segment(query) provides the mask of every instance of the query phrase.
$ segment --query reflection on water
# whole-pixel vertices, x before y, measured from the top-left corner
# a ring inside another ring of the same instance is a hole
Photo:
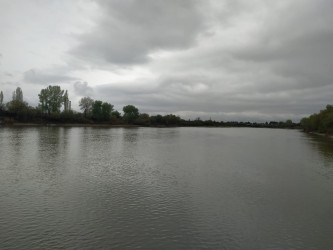
[[[305,134],[307,143],[310,145],[313,150],[319,153],[319,157],[316,159],[321,163],[317,166],[320,167],[316,170],[327,178],[332,179],[333,181],[333,138],[321,135],[311,134]]]
[[[306,134],[309,139],[308,141],[311,146],[315,149],[323,156],[325,160],[332,161],[333,161],[333,140],[331,137],[321,136],[323,135],[310,134]]]
[[[136,248],[155,249],[331,249],[333,245],[331,220],[333,208],[332,141],[327,138],[304,134],[298,131],[284,130],[233,128],[117,128],[72,128],[43,127],[39,128],[0,128],[0,223],[0,249],[47,249],[58,248],[73,249],[108,248],[131,249]]]

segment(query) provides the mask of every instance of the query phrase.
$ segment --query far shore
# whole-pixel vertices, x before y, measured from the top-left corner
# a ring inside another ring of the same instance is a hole
[[[0,127],[93,127],[116,128],[136,128],[141,127],[164,128],[187,127],[196,127],[219,128],[232,128],[232,127],[236,128],[240,127],[259,128],[285,129],[300,129],[296,127],[294,128],[282,128],[276,127],[278,128],[270,127],[264,127],[242,126],[212,126],[206,125],[194,126],[178,125],[174,124],[170,125],[162,125],[158,124],[150,125],[128,124],[123,124],[125,123],[120,124],[104,123],[58,123],[46,122],[42,123],[34,122],[12,122],[8,123],[4,123],[0,124]]]
[[[145,126],[129,124],[110,124],[104,123],[106,124],[100,123],[29,123],[19,122],[16,122],[12,123],[2,124],[2,127],[94,127],[115,128],[126,128],[137,127],[135,128],[142,127],[152,127],[156,128],[161,127],[159,128],[174,127],[187,127],[185,126]],[[310,134],[321,136],[333,139],[333,134],[322,133],[316,132],[306,132]],[[218,128],[215,125],[214,128]],[[206,127],[204,126],[198,126],[201,127]]]
[[[137,125],[125,124],[98,124],[78,123],[11,123],[9,124],[5,124],[2,126],[7,127],[26,127],[24,126],[31,127],[141,127]]]

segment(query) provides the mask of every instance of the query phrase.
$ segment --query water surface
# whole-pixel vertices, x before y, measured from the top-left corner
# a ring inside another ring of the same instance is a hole
[[[236,128],[65,128],[58,127],[11,128],[0,128],[0,249],[99,249],[104,248],[135,249],[333,249],[333,145],[331,139],[318,136],[311,136],[295,130]]]

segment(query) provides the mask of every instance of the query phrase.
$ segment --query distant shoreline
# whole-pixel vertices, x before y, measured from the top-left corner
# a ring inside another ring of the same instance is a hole
[[[13,123],[9,124],[4,124],[1,126],[6,127],[142,127],[138,125],[124,124],[97,124],[79,123]]]
[[[202,125],[198,126],[167,125],[149,125],[127,124],[119,124],[97,123],[43,123],[23,122],[14,122],[10,123],[0,124],[0,127],[93,127],[116,128],[137,128],[141,127],[160,128],[165,128],[188,127],[195,127],[218,128],[245,128],[243,127],[250,128],[261,128],[282,129],[300,129],[297,127],[292,128],[270,127],[266,127],[244,126],[206,126]]]

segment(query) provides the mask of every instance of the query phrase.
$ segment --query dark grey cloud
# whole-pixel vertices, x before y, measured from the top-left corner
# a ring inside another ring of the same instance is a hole
[[[225,1],[220,6],[216,0],[211,6],[218,5],[217,10],[210,10],[212,14],[211,18],[205,15],[206,20],[198,19],[203,24],[195,26],[200,28],[196,34],[210,33],[208,37],[203,37],[203,43],[192,45],[189,49],[178,54],[174,58],[152,63],[152,69],[158,71],[158,78],[146,83],[134,82],[132,87],[111,84],[98,88],[98,92],[120,105],[130,102],[141,107],[144,111],[152,113],[156,112],[177,113],[190,116],[200,115],[204,117],[210,116],[219,119],[227,119],[231,118],[259,120],[272,119],[292,119],[297,121],[302,117],[323,108],[326,104],[331,102],[331,93],[333,93],[333,77],[331,73],[333,62],[333,26],[332,3],[327,0],[320,0],[315,2],[310,0],[287,2],[289,1],[271,2],[255,1],[252,5],[247,1]],[[147,55],[150,51],[142,49],[144,53],[139,55]],[[212,32],[206,22],[213,26]],[[121,10],[117,18],[122,19]]]
[[[29,69],[31,70],[25,71],[23,77],[24,81],[28,83],[39,84],[50,84],[61,83],[76,80],[76,78],[70,77],[65,75],[65,74],[45,73],[38,71],[34,69]]]
[[[103,63],[107,62],[115,64],[133,64],[147,62],[151,53],[160,50],[169,50],[186,49],[194,43],[204,24],[203,16],[200,12],[200,2],[197,0],[169,0],[171,1],[158,0],[122,1],[118,0],[106,1],[96,1],[100,5],[101,17],[92,31],[78,36],[79,46],[71,51],[73,54],[84,59]]]
[[[257,42],[248,46],[232,52],[234,57],[252,64],[269,65],[273,73],[287,77],[298,83],[299,86],[306,87],[321,86],[333,83],[333,77],[330,72],[333,64],[333,51],[332,47],[333,41],[333,15],[332,17],[333,6],[332,2],[328,0],[313,1],[307,0],[305,1],[297,1],[291,2],[278,9],[273,17],[269,18],[263,29],[258,34]]]
[[[93,92],[93,88],[87,85],[89,84],[86,82],[85,82],[78,81],[74,83],[74,88],[75,94],[79,95],[80,96],[91,96]]]

